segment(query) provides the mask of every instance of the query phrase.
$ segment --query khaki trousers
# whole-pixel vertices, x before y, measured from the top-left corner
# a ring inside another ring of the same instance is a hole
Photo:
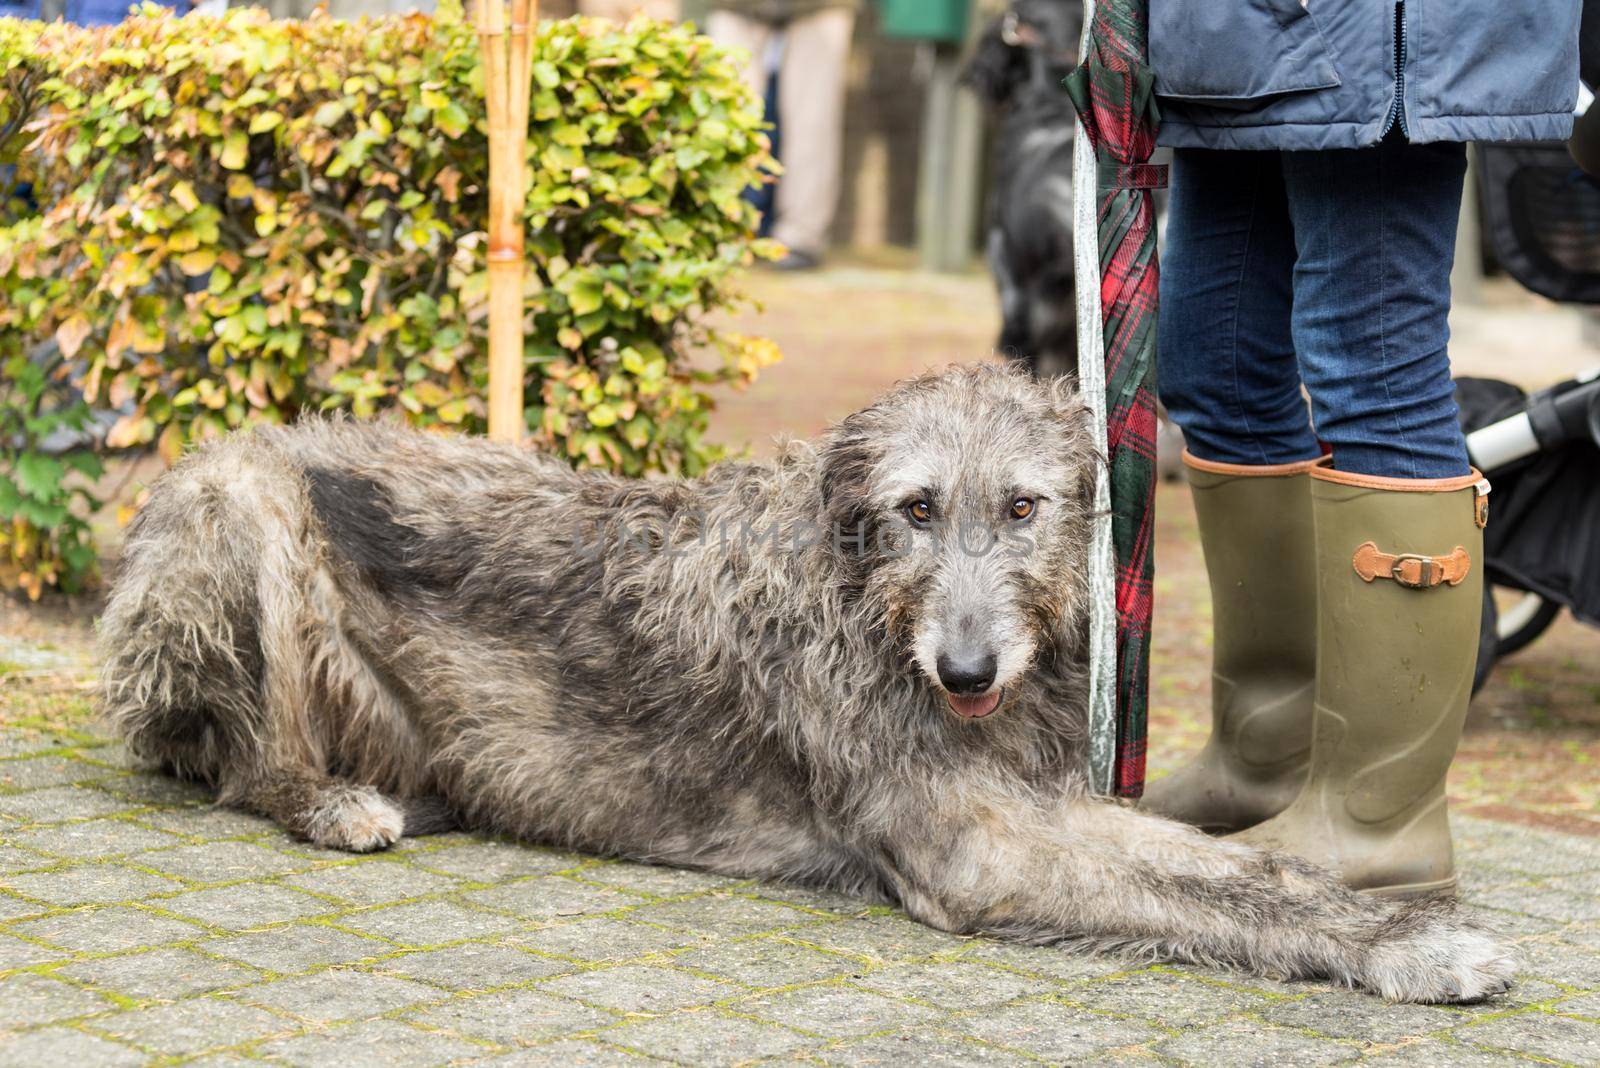
[[[847,8],[829,8],[780,26],[722,10],[711,12],[706,30],[719,43],[745,49],[751,54],[745,69],[746,82],[759,99],[766,95],[766,53],[777,34],[783,34],[783,56],[780,69],[779,110],[784,172],[777,187],[773,237],[792,249],[818,255],[825,247],[840,194],[843,112],[854,12]]]

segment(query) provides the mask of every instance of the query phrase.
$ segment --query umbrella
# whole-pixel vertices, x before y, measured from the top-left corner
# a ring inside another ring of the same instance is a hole
[[[1091,546],[1090,697],[1090,760],[1094,787],[1101,793],[1137,798],[1143,791],[1148,695],[1149,642],[1152,604],[1156,428],[1154,386],[1158,277],[1154,207],[1150,190],[1165,184],[1165,167],[1149,164],[1158,117],[1151,73],[1146,62],[1147,12],[1144,0],[1087,0],[1082,64],[1065,81],[1080,118],[1074,169],[1077,206],[1076,233],[1080,389],[1092,412],[1095,434],[1108,463],[1097,485],[1098,520]]]

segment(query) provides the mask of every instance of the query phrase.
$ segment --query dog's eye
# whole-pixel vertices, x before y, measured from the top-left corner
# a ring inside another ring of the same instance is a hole
[[[906,511],[912,522],[919,526],[926,526],[932,521],[932,506],[927,500],[918,500],[906,505]]]
[[[1025,497],[1018,497],[1011,503],[1011,516],[1018,521],[1024,521],[1030,518],[1035,513],[1036,503],[1033,498]]]

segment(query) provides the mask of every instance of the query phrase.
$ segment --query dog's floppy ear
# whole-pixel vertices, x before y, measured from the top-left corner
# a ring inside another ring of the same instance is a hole
[[[820,486],[823,521],[833,529],[848,531],[858,527],[867,518],[871,475],[878,459],[877,451],[871,446],[871,436],[861,417],[862,413],[856,413],[837,424],[823,441]]]
[[[858,412],[837,424],[823,441],[820,475],[820,519],[824,537],[832,547],[830,557],[838,563],[845,590],[858,590],[877,559],[877,532],[871,495],[873,473],[880,459],[874,435],[866,424],[865,412]]]
[[[1064,451],[1074,470],[1074,492],[1087,504],[1093,503],[1099,473],[1106,460],[1097,445],[1091,422],[1095,416],[1076,388],[1076,375],[1064,375],[1042,382],[1049,394],[1051,406],[1062,427]]]
[[[1003,31],[1004,17],[993,20],[974,48],[962,76],[962,81],[971,87],[989,104],[996,107],[1004,105],[1027,76],[1027,63],[1022,49],[1007,43]]]

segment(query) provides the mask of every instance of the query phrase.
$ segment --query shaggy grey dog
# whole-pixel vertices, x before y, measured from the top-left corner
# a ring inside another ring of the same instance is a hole
[[[1082,407],[1068,389],[987,365],[913,379],[839,424],[816,445],[792,444],[772,463],[727,463],[696,481],[630,481],[484,441],[325,420],[235,436],[187,458],[159,482],[134,526],[102,625],[105,707],[134,751],[323,846],[372,851],[450,817],[463,825],[591,852],[822,886],[892,902],[936,928],[1242,968],[1262,975],[1326,978],[1404,1001],[1469,1001],[1506,989],[1512,965],[1504,949],[1438,905],[1401,905],[1347,891],[1327,872],[1088,796],[1084,763],[1084,561],[1094,457]]]

